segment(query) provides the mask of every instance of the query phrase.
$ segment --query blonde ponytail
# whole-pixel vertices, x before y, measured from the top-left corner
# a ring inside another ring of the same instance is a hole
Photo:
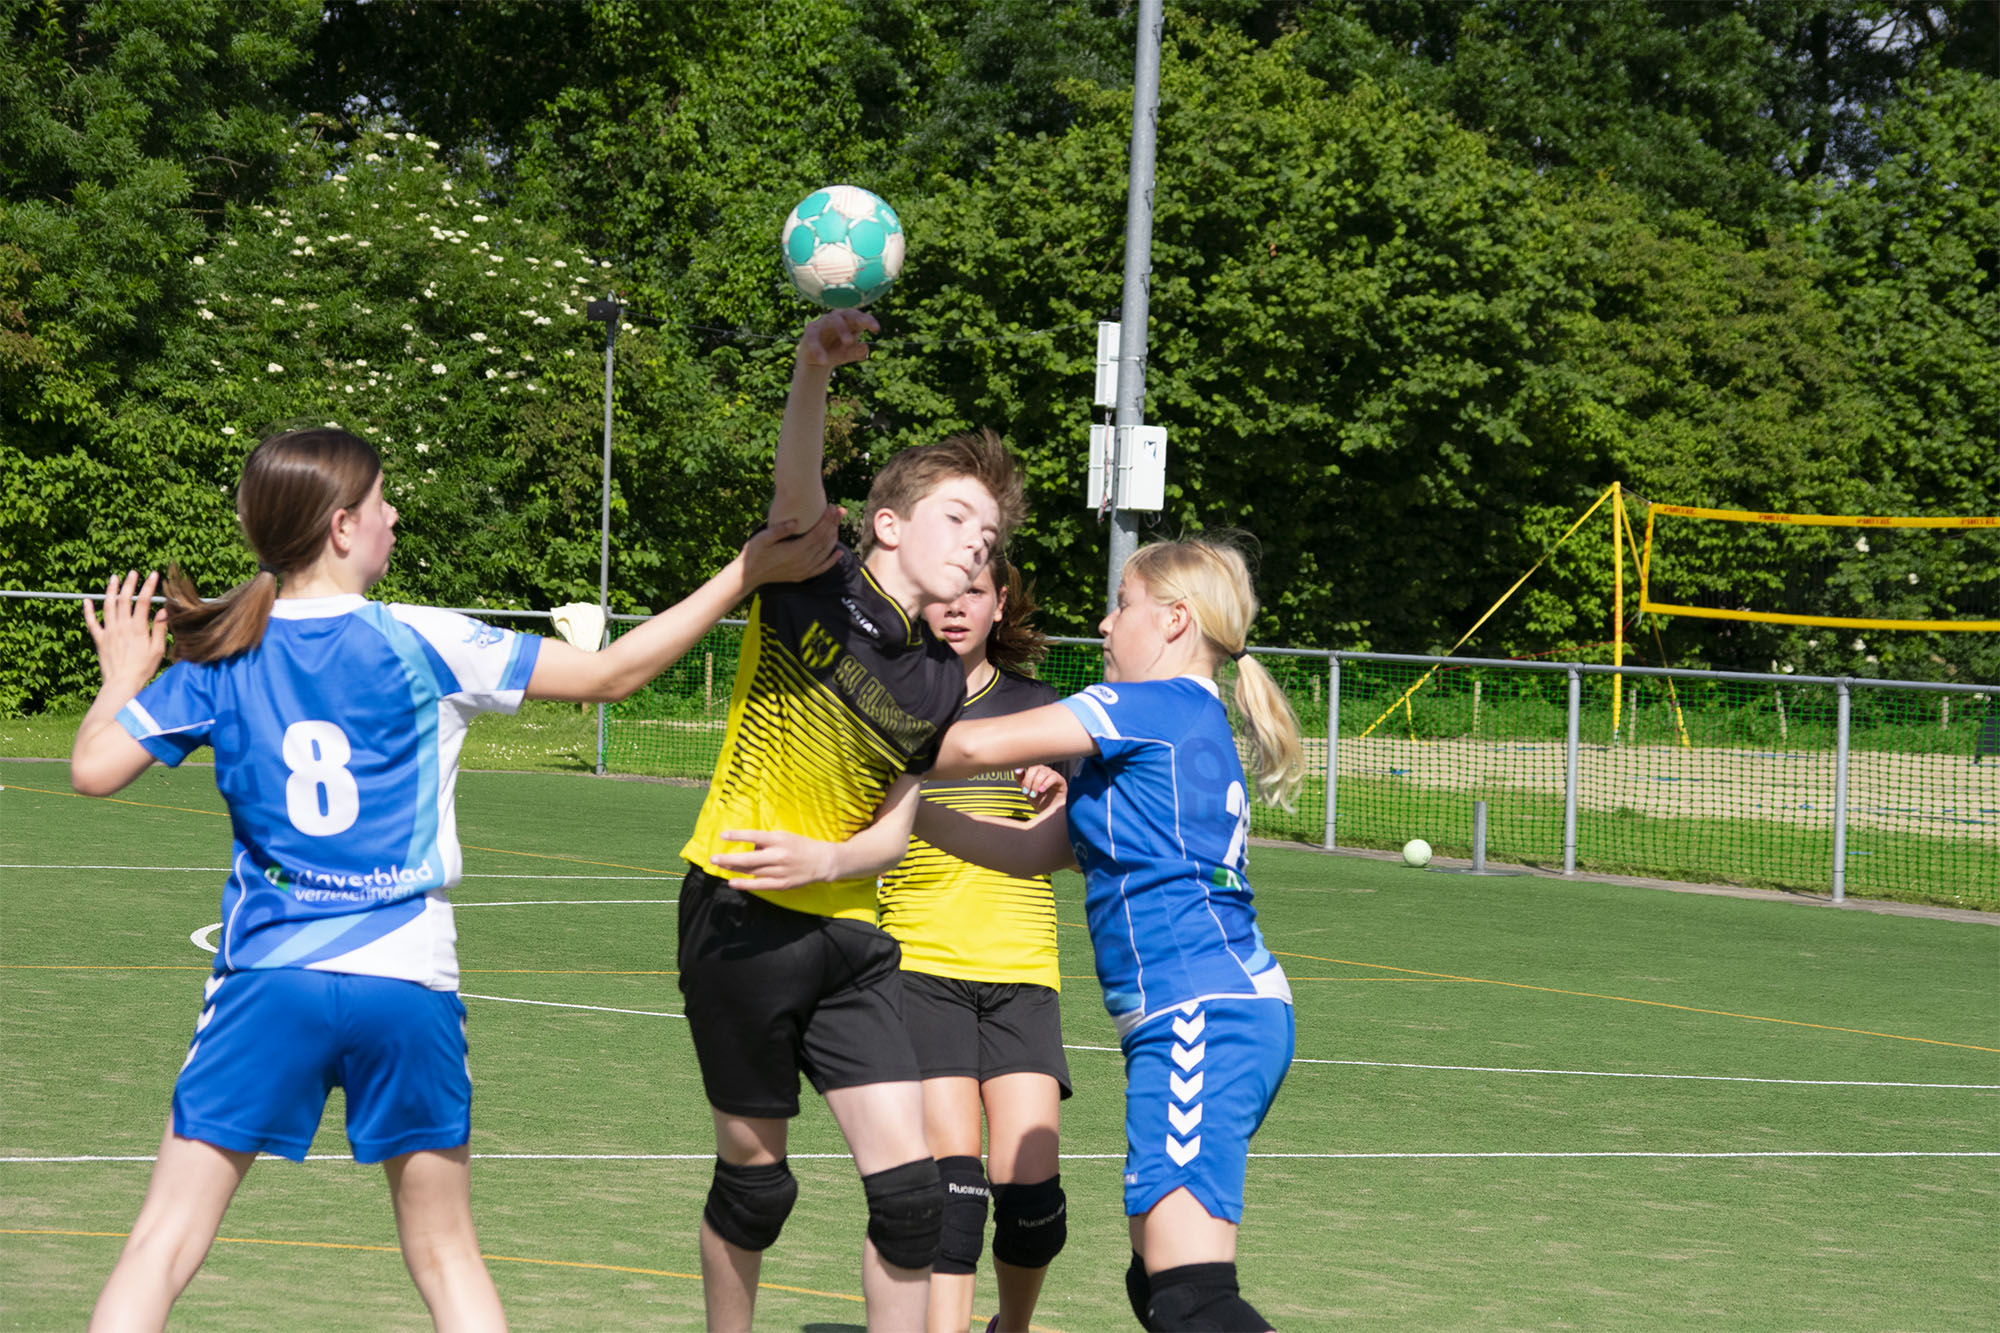
[[[1142,581],[1156,601],[1185,601],[1203,638],[1220,663],[1225,657],[1237,661],[1236,681],[1227,703],[1243,722],[1249,744],[1253,779],[1263,802],[1288,808],[1304,776],[1303,744],[1297,719],[1286,696],[1262,665],[1244,654],[1247,636],[1258,610],[1248,558],[1239,545],[1254,541],[1247,534],[1211,533],[1202,538],[1149,544],[1134,553],[1125,568]]]
[[[1251,747],[1253,776],[1264,803],[1293,809],[1293,798],[1304,777],[1304,760],[1301,730],[1289,700],[1267,670],[1252,656],[1239,658],[1233,698],[1237,713],[1242,717]]]

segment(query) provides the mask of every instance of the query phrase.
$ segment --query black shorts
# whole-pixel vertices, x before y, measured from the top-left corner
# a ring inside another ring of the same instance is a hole
[[[679,984],[709,1103],[726,1114],[787,1119],[799,1111],[798,1074],[802,1069],[819,1092],[881,1082],[916,1081],[920,1076],[900,1012],[900,945],[872,923],[791,911],[731,887],[726,881],[690,865],[679,896]]]
[[[1058,992],[1039,984],[976,982],[905,970],[903,977],[902,1013],[924,1078],[967,1077],[983,1080],[1014,1073],[1042,1073],[1057,1079],[1064,1099],[1071,1095],[1070,1078],[1062,1043]]]

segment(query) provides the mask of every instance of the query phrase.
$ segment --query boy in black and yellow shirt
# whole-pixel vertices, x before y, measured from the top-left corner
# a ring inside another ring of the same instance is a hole
[[[959,597],[1022,515],[1021,487],[1009,454],[989,431],[899,453],[877,477],[868,498],[859,553],[843,549],[833,569],[804,583],[764,586],[753,603],[722,750],[708,796],[683,854],[691,865],[680,897],[680,984],[716,1127],[718,1163],[700,1228],[704,1291],[710,1329],[749,1328],[763,1249],[775,1242],[798,1189],[784,1161],[788,1121],[797,1113],[800,1070],[822,1094],[847,1140],[869,1200],[863,1278],[871,1328],[922,1328],[944,1192],[925,1143],[919,1070],[899,1013],[898,945],[875,925],[875,876],[904,855],[923,773],[964,700],[964,674],[954,653],[923,624],[923,607]],[[822,465],[826,394],[833,368],[865,359],[875,319],[860,311],[833,311],[810,324],[801,339],[776,459],[770,522],[816,518],[825,507]]]

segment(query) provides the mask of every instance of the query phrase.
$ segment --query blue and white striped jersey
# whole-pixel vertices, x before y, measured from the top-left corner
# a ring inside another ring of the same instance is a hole
[[[234,839],[231,873],[224,886],[217,972],[293,967],[412,980],[435,990],[457,990],[455,927],[446,892],[463,872],[454,805],[458,758],[468,723],[478,712],[518,709],[542,641],[435,608],[377,603],[349,596],[278,600],[259,646],[221,662],[176,662],[121,711],[119,721],[155,758],[172,768],[205,743],[215,750],[217,782],[230,810]]]
[[[1189,1001],[1221,996],[1264,996],[1291,1001],[1285,975],[1262,941],[1245,872],[1250,799],[1226,712],[1212,679],[1186,675],[1168,680],[1095,685],[1063,701],[1097,742],[1098,755],[1086,758],[1069,788],[1067,817],[1070,840],[1086,880],[1086,912],[1103,998],[1122,1036],[1149,1017]]]

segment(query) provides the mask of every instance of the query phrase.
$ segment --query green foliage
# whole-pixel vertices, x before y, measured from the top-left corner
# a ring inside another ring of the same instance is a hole
[[[1263,542],[1264,642],[1421,643],[1485,592],[1464,575],[1532,560],[1515,523],[1499,521],[1537,488],[1578,494],[1598,463],[1569,447],[1560,331],[1579,305],[1563,223],[1528,174],[1487,157],[1478,139],[1372,87],[1338,97],[1296,63],[1294,42],[1261,49],[1229,29],[1182,22],[1164,61],[1146,417],[1170,428],[1169,503],[1158,530],[1248,526]],[[1081,508],[1094,321],[1118,312],[1129,94],[1077,89],[1084,115],[1066,135],[1004,142],[987,177],[950,182],[909,213],[925,259],[895,296],[891,346],[867,373],[892,427],[876,453],[967,423],[1003,424],[1029,463],[1032,522],[1018,555],[1065,629],[1092,625],[1100,605],[1102,530]]]
[[[170,328],[163,351],[140,367],[87,447],[19,461],[4,493],[9,530],[42,533],[35,546],[5,553],[8,585],[87,590],[109,570],[181,563],[206,591],[219,591],[251,573],[252,559],[237,539],[231,498],[244,453],[259,436],[287,425],[333,421],[373,442],[385,459],[387,495],[401,512],[398,553],[380,596],[452,605],[539,606],[596,597],[603,375],[601,327],[584,320],[584,305],[600,281],[598,263],[543,228],[466,198],[415,135],[371,131],[333,152],[307,132],[292,143],[294,182],[270,203],[235,206],[221,244],[188,262],[191,318]],[[623,334],[619,449],[614,472],[642,501],[614,489],[618,611],[674,599],[731,553],[765,496],[738,479],[749,465],[695,425],[709,413],[677,342],[635,329]],[[35,668],[10,678],[15,709],[72,699],[92,687],[92,668],[67,606],[55,622],[25,607],[0,620],[0,634]]]
[[[621,608],[670,602],[715,567],[762,511],[796,328],[812,313],[787,290],[775,252],[779,219],[810,188],[845,179],[882,192],[909,224],[913,250],[872,361],[838,376],[829,418],[829,490],[854,501],[891,450],[973,423],[999,427],[1023,457],[1033,507],[1015,554],[1038,583],[1052,629],[1089,630],[1103,607],[1103,528],[1082,508],[1094,323],[1119,312],[1135,8],[1121,0],[785,0],[755,7],[654,0],[482,3],[0,0],[0,491],[0,586],[83,590],[114,569],[181,559],[212,589],[246,572],[228,495],[248,442],[283,421],[341,420],[383,448],[403,536],[386,595],[537,607],[595,594],[603,332],[580,308],[609,289],[654,316],[619,334],[611,599]],[[1989,513],[2000,490],[2000,93],[1990,4],[1847,0],[1547,5],[1185,0],[1169,9],[1155,215],[1147,417],[1172,431],[1164,534],[1234,525],[1263,542],[1261,641],[1426,651],[1455,643],[1614,478],[1657,501],[1832,513]],[[1653,649],[1674,663],[2000,679],[1994,636],[1853,635],[1681,622]],[[1973,595],[1980,546],[1961,576],[1912,549],[1799,584],[1765,530],[1707,534],[1667,572],[1725,591],[1915,607]],[[1601,515],[1481,629],[1466,651],[1603,656],[1612,579]],[[0,713],[77,699],[94,681],[72,608],[0,603]]]
[[[1873,0],[1742,0],[1694,5],[1680,0],[1604,0],[1590,4],[1439,3],[1424,0],[1306,0],[1295,7],[1312,67],[1340,87],[1357,76],[1390,80],[1493,140],[1494,150],[1557,181],[1581,184],[1604,176],[1635,192],[1657,214],[1689,209],[1756,242],[1768,228],[1805,220],[1812,203],[1801,182],[1866,175],[1878,160],[1877,111],[1930,60],[1993,74],[2000,31],[1988,4],[1967,0],[1943,4]]]

